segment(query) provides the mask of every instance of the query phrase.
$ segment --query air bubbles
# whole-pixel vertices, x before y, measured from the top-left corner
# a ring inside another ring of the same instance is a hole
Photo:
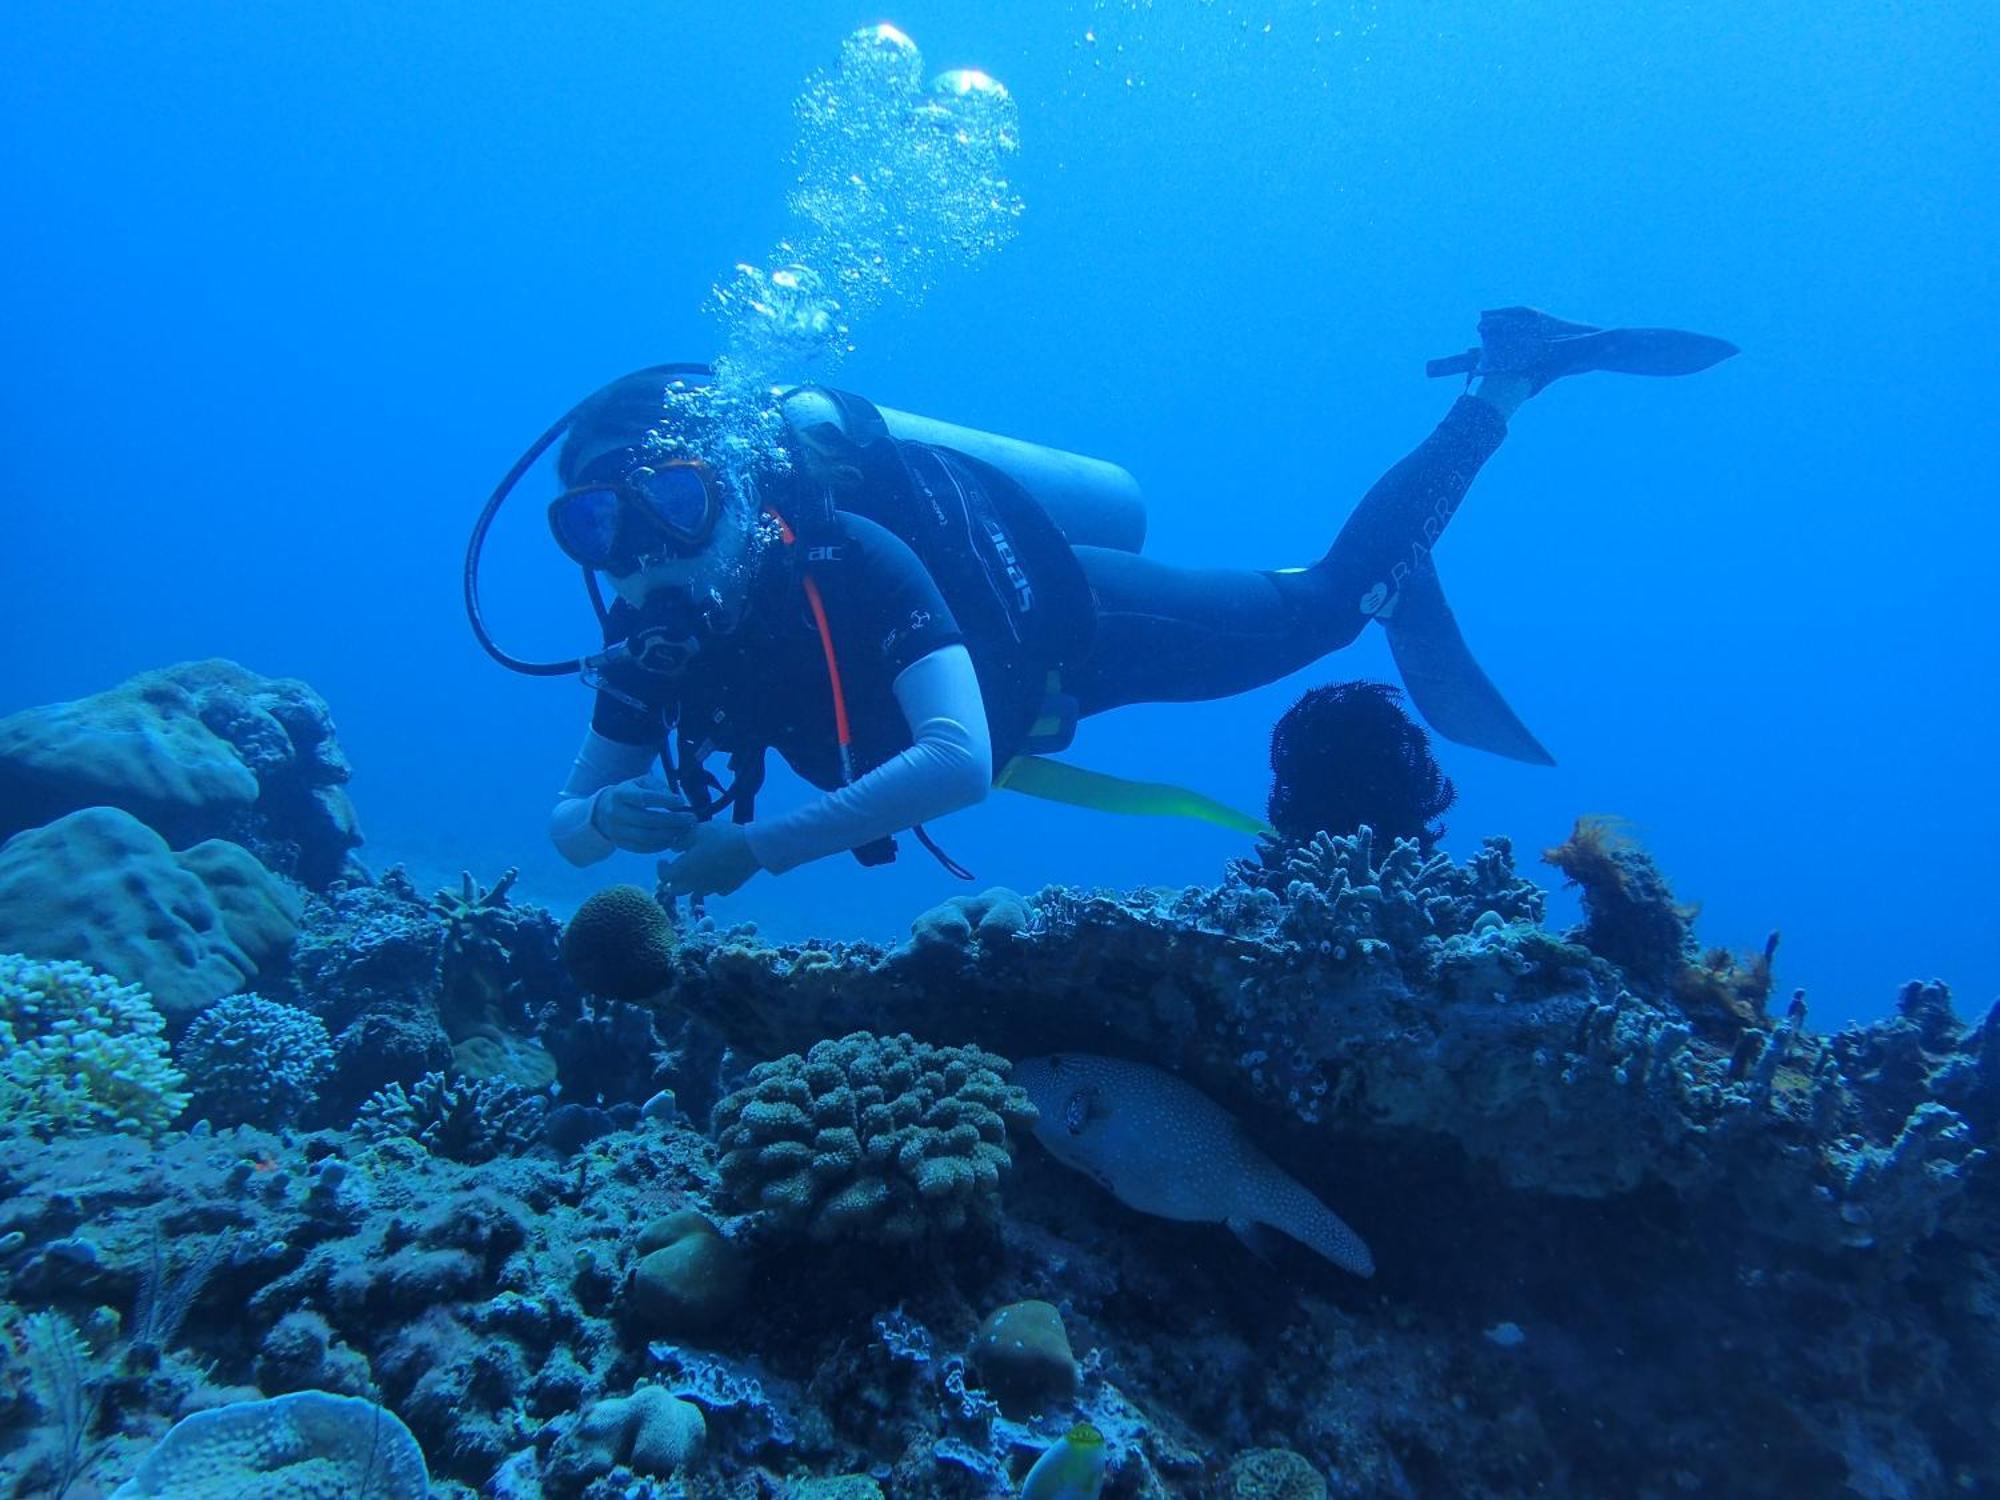
[[[1023,207],[1003,168],[1019,144],[1018,109],[1004,85],[980,69],[943,71],[925,86],[923,58],[912,39],[884,23],[855,31],[843,41],[836,66],[811,78],[794,105],[800,133],[792,156],[797,179],[787,202],[797,226],[766,269],[744,264],[710,299],[726,330],[724,363],[758,387],[835,363],[852,348],[853,327],[889,298],[919,301],[942,270],[969,263],[1010,239]]]

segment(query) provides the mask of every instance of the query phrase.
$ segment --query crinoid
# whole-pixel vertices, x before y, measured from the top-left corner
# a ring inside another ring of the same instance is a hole
[[[1289,842],[1305,842],[1320,832],[1344,836],[1366,826],[1386,845],[1398,838],[1414,838],[1427,853],[1444,834],[1438,819],[1456,800],[1456,789],[1433,757],[1428,733],[1403,710],[1401,692],[1386,684],[1356,681],[1310,689],[1282,716],[1272,731],[1270,757],[1274,780],[1267,808],[1268,819]]]

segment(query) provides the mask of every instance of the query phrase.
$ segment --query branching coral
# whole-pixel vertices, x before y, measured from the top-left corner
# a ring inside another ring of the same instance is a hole
[[[333,1052],[325,1025],[311,1013],[249,994],[224,997],[195,1019],[181,1038],[176,1051],[194,1083],[194,1110],[217,1125],[248,1124],[276,1128],[294,1122],[310,1107],[333,1066]]]
[[[164,1022],[144,991],[70,961],[40,962],[15,954],[0,956],[0,1132],[18,1128],[41,1137],[108,1130],[154,1136],[169,1126],[187,1104],[183,1075],[173,1067],[163,1038]]]
[[[715,1111],[724,1189],[741,1207],[764,1210],[775,1224],[821,1241],[852,1237],[898,1242],[997,1218],[1000,1179],[1011,1164],[1006,1127],[1032,1122],[1033,1110],[1023,1092],[1005,1083],[1006,1061],[971,1047],[934,1047],[903,1035],[889,1037],[857,1032],[753,1068],[747,1086],[722,1100]]]
[[[546,1100],[505,1082],[448,1077],[432,1071],[407,1090],[392,1083],[363,1102],[355,1130],[375,1142],[400,1136],[414,1139],[434,1154],[473,1164],[528,1150],[540,1139],[544,1121]]]

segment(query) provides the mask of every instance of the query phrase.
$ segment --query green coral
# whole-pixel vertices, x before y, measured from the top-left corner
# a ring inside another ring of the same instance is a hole
[[[859,1031],[753,1068],[746,1086],[722,1100],[716,1110],[723,1191],[738,1207],[763,1211],[775,1225],[824,1241],[850,1237],[898,1243],[998,1218],[1000,1180],[1011,1164],[1006,1127],[1030,1125],[1036,1114],[1024,1092],[1004,1082],[1008,1062],[974,1047],[934,1047],[903,1034],[887,1038]]]
[[[165,1130],[188,1104],[183,1075],[172,1066],[161,1016],[144,991],[71,961],[36,961],[17,954],[0,955],[0,1123],[0,1132],[24,1131],[45,1139],[64,1134],[115,1131],[150,1136]]]

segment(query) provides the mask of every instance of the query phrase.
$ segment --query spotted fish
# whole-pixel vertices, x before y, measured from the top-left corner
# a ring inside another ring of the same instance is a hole
[[[1173,1220],[1224,1223],[1255,1249],[1260,1225],[1278,1229],[1344,1269],[1364,1277],[1374,1274],[1373,1256],[1361,1238],[1307,1189],[1264,1155],[1248,1138],[1236,1120],[1195,1088],[1150,1065],[1079,1053],[1064,1053],[1015,1063],[1008,1080],[1026,1091],[1040,1113],[1034,1134],[1058,1160],[1092,1177],[1130,1208]]]

